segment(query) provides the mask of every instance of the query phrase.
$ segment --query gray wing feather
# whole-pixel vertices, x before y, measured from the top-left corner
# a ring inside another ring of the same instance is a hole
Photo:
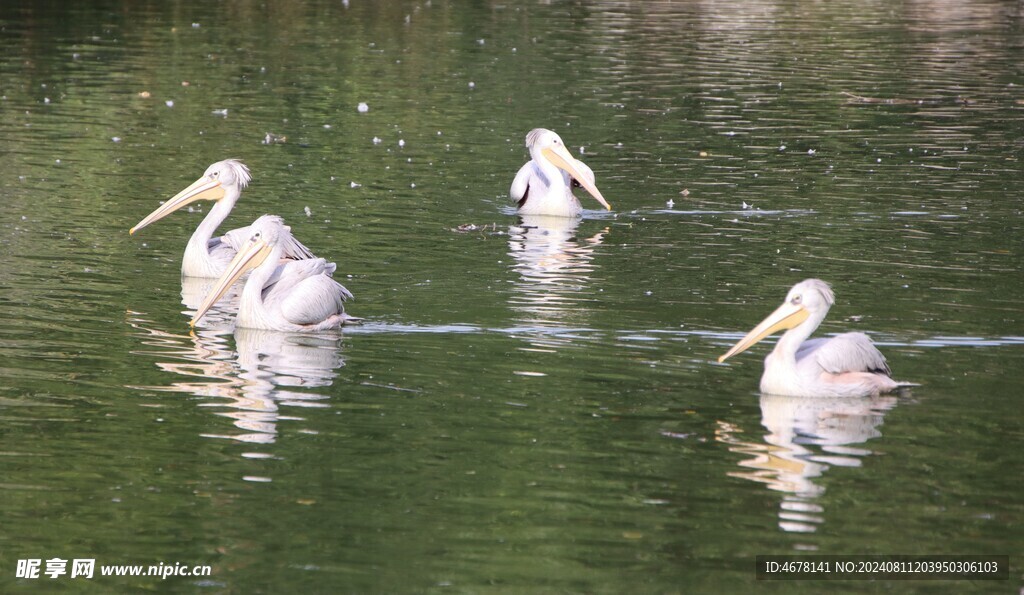
[[[523,165],[518,172],[513,181],[510,190],[510,198],[514,201],[521,201],[526,197],[529,187],[533,169],[532,161]]]
[[[283,295],[291,290],[303,280],[315,276],[331,276],[336,271],[337,265],[322,258],[313,258],[305,260],[286,261],[279,265],[267,282],[263,291],[264,300],[283,299]]]
[[[343,286],[329,277],[321,274],[301,280],[293,289],[281,298],[280,310],[283,317],[291,323],[302,325],[315,324],[323,321],[334,315],[342,314],[344,310],[343,302],[347,299],[353,297],[351,293]]]
[[[834,374],[840,374],[846,372],[862,372],[881,373],[891,377],[891,371],[884,356],[875,346],[867,335],[857,332],[851,332],[824,339],[814,339],[805,342],[797,352],[797,359],[801,360],[809,356],[825,371]]]

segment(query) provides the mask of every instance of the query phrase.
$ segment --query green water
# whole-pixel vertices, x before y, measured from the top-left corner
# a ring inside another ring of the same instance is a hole
[[[851,592],[1016,592],[1022,586],[1024,306],[1021,140],[1024,129],[1024,17],[1018,7],[996,2],[882,3],[842,7],[827,2],[339,2],[43,2],[0,5],[0,586],[0,591],[339,592],[821,592],[823,582],[756,582],[753,557],[763,554],[1010,554],[1010,582],[830,582],[827,588]],[[309,337],[233,329],[231,316],[215,312],[190,336],[187,313],[203,290],[179,280],[181,251],[208,206],[170,217],[130,238],[127,228],[227,156],[245,160],[255,177],[226,224],[236,228],[267,212],[282,215],[306,246],[339,264],[339,278],[357,296],[347,310],[366,321],[339,334]],[[770,341],[720,366],[716,358],[780,303],[790,285],[812,276],[832,282],[838,300],[818,334],[867,331],[884,351],[897,378],[922,384],[907,396],[838,401],[761,397],[756,389]],[[583,221],[519,221],[506,197],[513,175],[527,158],[522,138],[537,126],[554,129],[594,170],[611,214],[585,196]],[[119,564],[211,565],[210,577],[16,578],[17,560],[56,558]]]

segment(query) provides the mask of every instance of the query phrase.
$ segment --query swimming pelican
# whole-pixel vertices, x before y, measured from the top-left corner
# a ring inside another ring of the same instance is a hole
[[[521,167],[514,179],[510,191],[510,197],[518,203],[518,213],[526,215],[549,215],[567,217],[577,217],[583,212],[579,201],[572,192],[573,182],[582,187],[609,211],[611,207],[596,187],[594,173],[587,165],[571,156],[558,134],[547,129],[539,128],[530,131],[526,137],[526,147],[530,150],[531,161]]]
[[[248,227],[229,231],[222,236],[214,238],[213,233],[227,217],[251,178],[248,168],[240,160],[228,159],[210,165],[200,178],[148,215],[128,232],[132,235],[148,225],[193,202],[200,200],[214,200],[214,205],[192,235],[185,249],[182,264],[182,276],[217,278],[222,275],[242,243],[250,236]],[[288,241],[283,252],[285,258],[297,260],[313,258],[313,254],[288,233]]]
[[[816,279],[808,279],[797,284],[789,291],[784,303],[752,330],[725,354],[718,358],[719,362],[742,352],[778,330],[787,329],[765,360],[765,368],[760,385],[761,392],[768,394],[809,397],[855,397],[874,396],[914,384],[894,381],[885,359],[867,335],[855,331],[828,338],[807,339],[823,320],[834,301],[834,294],[826,282]]]
[[[321,258],[281,262],[281,257],[291,238],[282,218],[265,214],[248,227],[250,236],[239,250],[190,321],[192,327],[227,291],[243,274],[252,270],[241,292],[236,323],[240,327],[291,332],[321,331],[336,328],[353,319],[344,312],[343,302],[353,296],[348,290],[330,276],[337,266]]]

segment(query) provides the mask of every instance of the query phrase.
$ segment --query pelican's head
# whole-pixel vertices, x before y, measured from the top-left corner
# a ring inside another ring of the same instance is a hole
[[[196,323],[227,291],[234,283],[246,273],[264,263],[274,252],[275,248],[281,240],[283,235],[288,233],[283,221],[280,217],[273,215],[264,215],[256,220],[249,228],[249,237],[239,250],[222,275],[216,282],[190,321],[190,326],[194,327]]]
[[[213,164],[207,168],[202,177],[197,180],[173,197],[147,216],[128,232],[132,234],[148,225],[193,202],[200,200],[209,200],[218,201],[230,195],[236,198],[241,191],[247,186],[251,178],[248,168],[241,162],[235,159],[228,159]]]
[[[835,300],[833,291],[827,283],[818,279],[808,279],[797,284],[790,289],[783,304],[753,329],[726,353],[718,358],[719,363],[732,356],[739,354],[768,336],[780,330],[787,330],[797,327],[811,319],[815,327],[824,317]]]
[[[577,161],[569,152],[558,134],[548,129],[537,128],[530,131],[526,137],[526,146],[530,151],[531,157],[535,160],[544,160],[565,171],[602,205],[608,210],[611,210],[611,206],[604,198],[596,186],[591,176],[583,175],[577,165]]]

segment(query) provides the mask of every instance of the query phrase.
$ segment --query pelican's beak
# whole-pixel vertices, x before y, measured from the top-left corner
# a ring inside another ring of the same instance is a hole
[[[227,291],[235,282],[247,272],[257,267],[265,261],[272,251],[272,247],[261,239],[252,238],[236,255],[223,275],[219,278],[190,321],[190,327],[194,327],[201,318]]]
[[[726,353],[718,358],[719,363],[732,356],[741,353],[766,337],[780,330],[791,329],[803,323],[809,316],[809,312],[801,305],[795,305],[787,301],[753,329]]]
[[[225,191],[221,184],[218,180],[212,180],[204,176],[193,183],[163,204],[147,216],[135,226],[128,231],[131,235],[137,231],[179,209],[195,201],[202,200],[219,200],[225,196]]]
[[[559,144],[554,146],[544,148],[541,153],[553,164],[568,173],[589,193],[603,206],[610,211],[611,207],[594,184],[579,172],[575,165],[576,160],[571,155],[565,147]]]

